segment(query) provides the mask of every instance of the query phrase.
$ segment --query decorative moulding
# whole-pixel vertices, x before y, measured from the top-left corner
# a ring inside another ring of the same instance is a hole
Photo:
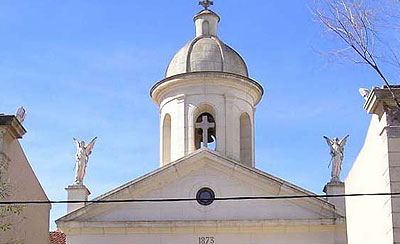
[[[23,136],[26,132],[25,128],[22,125],[14,115],[0,115],[0,129],[1,127],[2,127],[6,129],[14,139],[19,139],[23,137]],[[0,130],[0,140],[2,136],[2,131],[3,131],[3,137],[4,135],[4,130]]]
[[[392,95],[387,87],[380,88],[374,87],[376,88],[373,88],[366,101],[364,105],[364,109],[370,114],[375,114],[379,116],[381,118],[384,113],[394,109],[398,110]],[[396,97],[400,99],[400,87],[394,86],[395,87],[391,87],[391,88],[394,93]]]
[[[223,72],[211,71],[204,71],[200,72],[193,72],[175,75],[164,79],[155,84],[151,89],[150,94],[156,104],[160,104],[163,99],[163,94],[168,91],[176,89],[180,89],[185,86],[191,86],[208,84],[211,85],[217,85],[220,87],[225,87],[227,88],[241,90],[252,97],[254,105],[258,104],[262,97],[264,93],[263,87],[257,82],[247,77],[235,74]]]
[[[364,109],[370,114],[375,114],[379,116],[380,120],[384,114],[386,120],[384,125],[380,133],[381,137],[386,131],[386,136],[390,138],[398,138],[400,134],[400,108],[398,108],[393,98],[392,94],[386,86],[382,88],[373,88],[366,101],[364,105]],[[400,86],[391,86],[392,91],[397,98],[400,99]]]
[[[70,191],[86,191],[87,195],[90,195],[91,194],[87,187],[84,185],[70,185],[66,188],[65,189],[65,190]]]

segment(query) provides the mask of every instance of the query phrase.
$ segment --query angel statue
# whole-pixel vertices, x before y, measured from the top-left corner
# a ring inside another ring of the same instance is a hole
[[[96,137],[91,140],[89,144],[85,147],[85,143],[84,141],[80,141],[80,143],[77,139],[73,138],[73,139],[77,148],[76,158],[75,173],[75,180],[73,184],[76,185],[83,185],[83,179],[85,175],[87,165],[89,157],[90,154],[91,156],[92,150],[96,141],[97,137]]]
[[[328,166],[329,168],[332,163],[331,180],[330,182],[341,182],[340,179],[340,173],[342,168],[342,164],[344,155],[344,147],[349,136],[350,135],[346,135],[343,139],[339,141],[340,140],[336,137],[332,140],[330,140],[327,136],[323,136],[330,148],[330,153],[332,157]]]

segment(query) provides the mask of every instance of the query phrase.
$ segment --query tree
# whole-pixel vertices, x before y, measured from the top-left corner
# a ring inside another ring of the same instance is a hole
[[[388,88],[398,108],[400,108],[399,100],[392,90],[387,73],[382,68],[383,64],[388,64],[400,71],[400,62],[398,58],[399,50],[397,45],[399,44],[398,40],[391,42],[391,38],[399,31],[400,23],[400,4],[398,0],[338,0],[317,0],[314,5],[312,10],[317,19],[328,32],[334,34],[344,45],[344,49],[339,49],[335,53],[349,58],[356,63],[360,63],[368,65],[383,81]]]
[[[13,227],[13,222],[16,218],[15,217],[21,214],[22,206],[12,205],[0,205],[0,237],[2,232],[11,231]],[[5,160],[0,160],[0,201],[5,200],[10,197],[11,191],[11,187],[9,183],[7,175],[8,167],[8,162]],[[18,244],[23,242],[14,240],[4,240],[0,239],[2,244]]]

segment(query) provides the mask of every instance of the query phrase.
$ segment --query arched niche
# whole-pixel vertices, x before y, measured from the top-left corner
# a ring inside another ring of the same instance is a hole
[[[252,166],[252,154],[253,150],[252,139],[252,129],[250,117],[247,113],[242,113],[240,117],[240,162],[248,166]]]
[[[163,161],[162,159],[163,165],[165,165],[171,162],[171,116],[168,114],[167,113],[164,117],[162,131],[163,131],[162,136],[162,153]]]
[[[210,31],[209,28],[210,30],[209,22],[206,20],[202,22],[202,34],[205,35],[210,35]]]

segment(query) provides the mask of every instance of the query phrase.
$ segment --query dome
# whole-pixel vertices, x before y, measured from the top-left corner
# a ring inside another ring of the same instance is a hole
[[[240,55],[234,50],[220,40],[217,36],[217,25],[220,19],[218,15],[210,10],[203,10],[194,17],[196,28],[196,38],[190,41],[182,48],[176,54],[171,61],[166,72],[166,77],[184,73],[206,71],[216,71],[237,74],[243,76],[248,77],[248,72],[246,64]]]
[[[174,56],[169,65],[166,72],[166,77],[189,72],[208,71],[217,71],[237,74],[248,77],[248,71],[245,62],[237,52],[221,41],[215,36],[202,36],[190,41]]]

